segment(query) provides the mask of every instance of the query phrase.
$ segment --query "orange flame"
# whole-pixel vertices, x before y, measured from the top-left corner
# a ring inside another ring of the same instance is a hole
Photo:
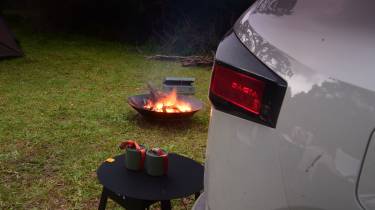
[[[169,94],[165,94],[164,96],[159,98],[155,103],[152,99],[148,99],[144,106],[144,108],[152,111],[159,112],[173,113],[186,112],[190,112],[192,109],[190,104],[184,101],[179,100],[178,101],[176,89],[172,90]]]

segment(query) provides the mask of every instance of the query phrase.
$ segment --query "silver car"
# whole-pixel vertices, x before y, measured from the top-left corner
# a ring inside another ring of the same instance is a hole
[[[204,192],[194,206],[195,210],[342,210],[375,209],[375,1],[371,0],[259,0],[244,13],[218,46],[212,77],[209,96],[212,106],[205,169],[205,181]]]

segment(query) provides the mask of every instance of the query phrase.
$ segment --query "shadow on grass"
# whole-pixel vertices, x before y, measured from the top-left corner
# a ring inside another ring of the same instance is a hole
[[[190,129],[194,127],[200,126],[201,122],[197,120],[196,121],[194,117],[184,119],[176,120],[161,120],[149,118],[146,118],[137,113],[129,113],[127,114],[129,122],[132,122],[139,127],[145,129],[159,129],[172,130],[170,129],[177,130],[183,130]]]

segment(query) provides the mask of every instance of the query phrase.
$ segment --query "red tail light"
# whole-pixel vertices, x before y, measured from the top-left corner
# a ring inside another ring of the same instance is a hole
[[[216,61],[214,65],[209,96],[211,101],[215,108],[224,112],[246,119],[272,127],[276,126],[278,116],[286,89],[286,83],[279,79],[271,76],[270,71],[263,66],[253,66],[259,68],[252,71],[245,71],[234,68],[222,62]],[[262,74],[260,77],[258,73]]]
[[[259,116],[262,105],[262,100],[265,84],[264,82],[257,79],[241,73],[232,70],[226,67],[218,65],[215,65],[210,88],[211,92],[217,96],[231,103],[240,107]]]
[[[209,98],[214,108],[223,112],[248,120],[271,127],[276,127],[279,114],[287,88],[287,82],[267,66],[246,48],[236,36],[234,33],[228,33],[220,43],[216,52],[209,95]],[[278,73],[284,74],[284,70]]]

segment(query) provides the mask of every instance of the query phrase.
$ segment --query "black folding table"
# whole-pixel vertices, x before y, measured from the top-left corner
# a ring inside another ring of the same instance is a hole
[[[128,210],[143,210],[147,208],[152,204],[160,201],[162,210],[171,210],[171,204],[170,200],[189,196],[193,194],[197,197],[203,188],[203,175],[204,169],[202,165],[195,161],[186,157],[181,156],[177,154],[171,153],[169,156],[169,163],[168,172],[166,176],[155,177],[147,175],[144,171],[139,172],[131,171],[125,168],[125,155],[116,156],[114,162],[105,162],[98,168],[97,173],[99,181],[103,186],[103,189],[100,201],[99,208],[101,210],[106,208],[107,199],[110,198]]]

